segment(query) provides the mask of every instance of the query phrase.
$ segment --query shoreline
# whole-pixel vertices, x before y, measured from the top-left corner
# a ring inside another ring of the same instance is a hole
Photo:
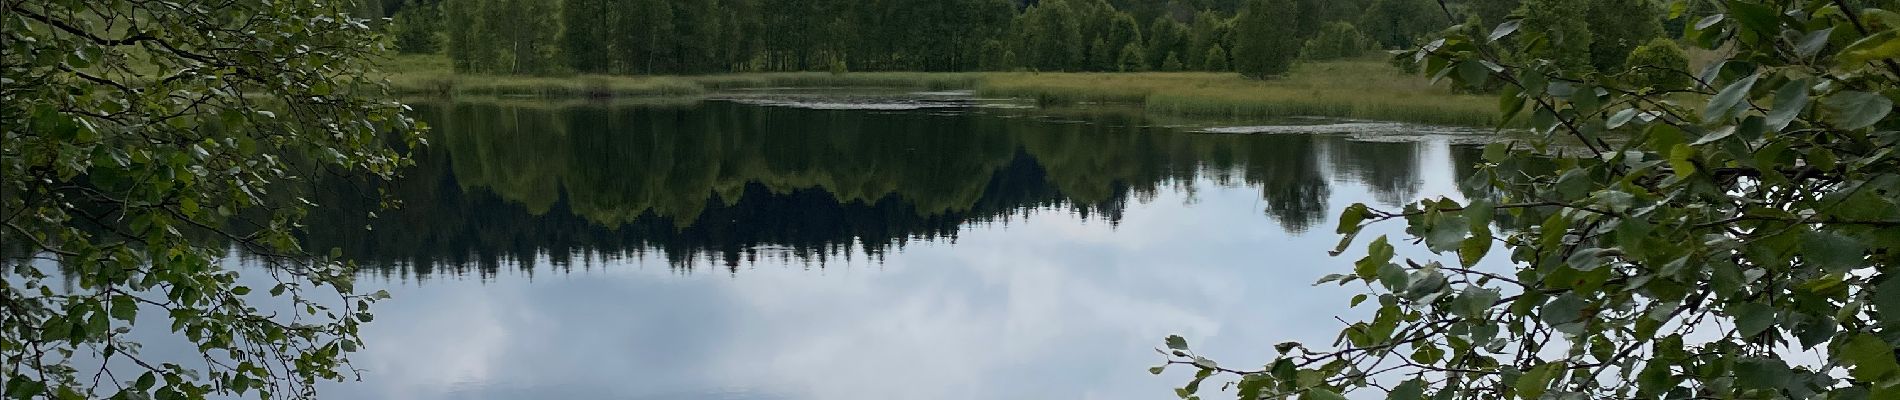
[[[455,74],[443,67],[394,69],[387,77],[393,96],[445,99],[488,97],[521,100],[623,99],[628,98],[698,98],[743,89],[780,88],[883,88],[928,90],[973,90],[978,96],[1034,99],[1039,106],[1061,106],[1092,102],[1134,105],[1151,114],[1187,117],[1238,118],[1310,116],[1363,119],[1490,128],[1502,125],[1495,97],[1454,93],[1444,85],[1434,85],[1423,76],[1404,74],[1379,59],[1358,59],[1301,64],[1287,77],[1265,81],[1245,79],[1234,73],[1198,72],[1142,72],[1120,73],[1038,72],[776,72],[685,76],[621,76],[585,75],[554,77]]]

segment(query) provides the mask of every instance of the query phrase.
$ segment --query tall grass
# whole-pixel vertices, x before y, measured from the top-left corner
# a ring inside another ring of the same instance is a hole
[[[824,72],[783,72],[681,76],[628,76],[586,75],[538,77],[530,76],[467,74],[456,73],[446,58],[439,56],[396,56],[386,61],[383,66],[393,91],[403,95],[547,97],[606,97],[698,95],[717,90],[786,87],[896,87],[941,90],[975,88],[984,76],[978,73],[873,72],[835,74]]]
[[[582,97],[695,96],[717,91],[759,88],[802,87],[887,87],[935,90],[976,89],[983,96],[1036,99],[1040,105],[1057,106],[1084,103],[1123,103],[1139,105],[1145,112],[1159,115],[1248,118],[1261,117],[1318,116],[1477,126],[1499,126],[1496,101],[1487,96],[1457,94],[1422,77],[1401,72],[1374,58],[1302,64],[1287,76],[1272,80],[1250,80],[1231,73],[1188,72],[1168,73],[1041,73],[1017,72],[953,73],[899,72],[860,72],[837,74],[822,72],[751,73],[689,76],[620,76],[586,75],[554,77],[471,75],[453,73],[446,60],[438,56],[407,56],[394,58],[386,67],[392,88],[400,94],[429,96]]]
[[[690,81],[667,77],[633,77],[588,75],[569,77],[539,77],[490,75],[429,74],[399,73],[388,76],[392,92],[408,95],[542,97],[608,97],[697,95],[707,92],[706,88]]]
[[[879,72],[857,72],[838,74],[823,72],[777,72],[773,73],[759,73],[683,76],[677,78],[694,82],[708,89],[731,89],[793,87],[892,87],[937,90],[968,89],[975,88],[983,78],[982,73]]]
[[[1120,102],[1141,104],[1148,112],[1158,114],[1221,117],[1260,117],[1323,116],[1493,127],[1500,122],[1495,99],[1485,96],[1455,94],[1443,85],[1433,85],[1423,77],[1401,73],[1380,60],[1362,59],[1298,65],[1289,76],[1267,81],[1251,80],[1229,73],[1020,73],[991,74],[979,89],[982,95],[1034,98],[1046,106],[1084,102]]]

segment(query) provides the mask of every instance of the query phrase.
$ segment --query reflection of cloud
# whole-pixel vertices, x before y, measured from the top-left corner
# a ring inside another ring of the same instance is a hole
[[[522,303],[509,299],[511,292],[459,290],[441,290],[437,287],[408,288],[403,297],[386,301],[374,310],[383,324],[397,319],[402,324],[428,328],[420,330],[390,330],[370,329],[362,336],[370,346],[359,359],[359,367],[368,369],[364,384],[383,387],[381,391],[393,398],[433,398],[447,395],[444,391],[463,385],[494,381],[501,367],[497,365],[508,345],[519,337],[511,337],[508,326],[533,321],[519,321],[524,318],[532,318],[533,313],[510,306]]]
[[[1101,221],[1087,222],[1050,214],[1001,229],[966,233],[955,246],[936,244],[912,247],[889,260],[882,273],[827,277],[789,285],[781,278],[748,273],[734,281],[741,303],[769,311],[808,310],[752,315],[764,329],[743,329],[725,355],[722,370],[738,371],[738,378],[797,388],[805,398],[1074,398],[1077,390],[1098,392],[1082,397],[1162,397],[1174,381],[1147,376],[1142,367],[1158,360],[1149,350],[1165,335],[1184,331],[1198,337],[1217,335],[1221,325],[1208,305],[1239,302],[1244,288],[1227,265],[1197,261],[1206,254],[1175,253],[1159,248],[1191,252],[1226,243],[1257,240],[1249,234],[1206,229],[1220,224],[1218,214],[1186,212],[1178,199],[1163,199],[1130,216],[1115,231]],[[1231,205],[1201,204],[1251,214],[1251,193],[1240,189],[1226,196]]]
[[[1269,360],[1272,344],[1285,340],[1327,343],[1340,328],[1329,317],[1361,315],[1344,304],[1355,288],[1311,287],[1317,276],[1349,269],[1350,260],[1324,255],[1337,239],[1328,229],[1289,235],[1260,213],[1259,188],[1225,187],[1203,180],[1190,207],[1184,191],[1163,189],[1156,200],[1131,206],[1117,227],[1053,211],[998,225],[968,227],[955,242],[916,242],[878,263],[860,258],[808,270],[793,261],[766,259],[738,274],[670,274],[661,256],[608,262],[603,268],[564,275],[543,273],[531,281],[507,273],[491,281],[444,279],[393,289],[397,299],[377,305],[377,320],[363,333],[373,346],[357,359],[372,371],[365,382],[329,386],[330,394],[340,398],[665,398],[926,399],[1165,398],[1188,379],[1184,368],[1154,378],[1144,370],[1161,359],[1151,351],[1168,334],[1181,333],[1201,352],[1240,367]],[[1328,218],[1346,205],[1371,198],[1367,188],[1344,184],[1330,195]],[[1446,187],[1441,174],[1426,170],[1427,190]],[[1370,233],[1397,233],[1400,227],[1387,224]]]

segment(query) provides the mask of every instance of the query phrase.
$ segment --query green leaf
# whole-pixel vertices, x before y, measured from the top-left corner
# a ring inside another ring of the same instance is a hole
[[[1496,304],[1501,298],[1501,293],[1497,289],[1481,288],[1467,288],[1454,298],[1451,304],[1452,310],[1458,316],[1470,319],[1478,319],[1483,317],[1484,313]]]
[[[1403,267],[1392,263],[1386,263],[1381,266],[1378,271],[1378,280],[1388,289],[1397,292],[1408,287],[1410,282],[1410,278]]]
[[[110,312],[112,318],[124,321],[131,321],[136,317],[138,310],[137,302],[130,296],[124,295],[112,296]]]
[[[1859,129],[1871,126],[1886,117],[1893,108],[1893,101],[1877,93],[1855,91],[1843,91],[1827,97],[1822,103],[1830,110],[1830,121],[1839,129]]]
[[[1691,160],[1697,152],[1688,143],[1679,143],[1672,148],[1669,154],[1669,162],[1676,176],[1682,178],[1686,178],[1694,175],[1697,169],[1695,165]]]
[[[1460,264],[1466,267],[1470,267],[1474,266],[1488,254],[1493,242],[1491,235],[1487,232],[1482,232],[1463,241],[1457,252]]]
[[[150,371],[147,371],[140,375],[136,380],[133,387],[139,391],[146,391],[151,389],[156,383],[156,377],[154,373]]]
[[[1695,29],[1700,30],[1705,30],[1713,26],[1726,18],[1726,14],[1717,14],[1709,15],[1697,21],[1694,25]]]
[[[1736,383],[1745,388],[1766,389],[1779,389],[1787,385],[1793,377],[1793,372],[1785,361],[1773,358],[1746,357],[1737,363],[1735,371]]]
[[[1501,91],[1499,95],[1499,108],[1502,122],[1507,123],[1513,119],[1523,111],[1526,100],[1522,95],[1522,89],[1516,86],[1510,86],[1506,85]]]
[[[1236,393],[1238,398],[1247,399],[1254,399],[1259,398],[1261,393],[1272,381],[1271,379],[1259,374],[1254,374],[1242,377],[1238,383]]]
[[[1388,394],[1387,400],[1420,400],[1424,399],[1424,394],[1425,384],[1422,380],[1414,378],[1401,383],[1392,389]]]
[[[1579,271],[1591,271],[1605,264],[1600,254],[1605,250],[1598,248],[1587,248],[1577,250],[1570,255],[1566,260],[1566,264]]]
[[[1519,28],[1521,20],[1517,19],[1510,19],[1496,26],[1492,32],[1487,37],[1490,41],[1495,41],[1507,36],[1517,31]]]
[[[1900,31],[1890,29],[1867,36],[1842,49],[1837,57],[1837,65],[1844,68],[1855,68],[1864,66],[1869,62],[1884,59],[1889,59],[1900,57]]]
[[[1404,295],[1407,299],[1417,300],[1436,293],[1445,287],[1447,280],[1444,274],[1435,268],[1428,268],[1408,277],[1408,281]]]
[[[1370,280],[1378,278],[1381,267],[1390,264],[1395,254],[1395,247],[1389,244],[1386,236],[1381,235],[1368,246],[1368,255],[1355,263],[1354,271],[1361,279]]]
[[[1540,398],[1550,385],[1551,381],[1555,378],[1555,372],[1561,364],[1547,363],[1531,369],[1518,377],[1512,386],[1518,393],[1520,398],[1529,399],[1535,399]]]
[[[1309,389],[1298,398],[1301,400],[1347,400],[1344,396],[1338,392],[1325,388],[1316,388]]]
[[[1844,272],[1860,267],[1864,264],[1867,248],[1858,241],[1852,238],[1828,231],[1817,231],[1804,233],[1801,238],[1801,245],[1798,250],[1806,262],[1829,272]]]
[[[1466,85],[1473,87],[1479,87],[1483,86],[1489,77],[1490,71],[1483,65],[1475,61],[1466,61],[1460,63],[1458,67],[1459,80]]]
[[[1745,337],[1751,337],[1759,334],[1775,324],[1775,309],[1768,305],[1750,302],[1729,307],[1728,313],[1736,319],[1737,333]]]
[[[1668,363],[1657,360],[1646,364],[1644,368],[1637,377],[1638,391],[1638,396],[1644,398],[1655,398],[1654,394],[1673,386],[1676,375]]]
[[[1881,283],[1874,287],[1872,295],[1872,304],[1881,311],[1881,322],[1888,326],[1900,326],[1900,273],[1889,272],[1881,275],[1884,279]]]
[[[1795,49],[1797,54],[1800,58],[1807,59],[1813,57],[1825,48],[1833,28],[1832,27],[1806,33],[1797,43]]]
[[[1808,104],[1810,87],[1814,83],[1809,79],[1795,79],[1784,84],[1776,91],[1772,108],[1767,116],[1766,125],[1767,129],[1778,132],[1784,129],[1794,120],[1798,117]]]
[[[1588,302],[1582,298],[1570,293],[1566,293],[1545,304],[1541,309],[1541,317],[1547,323],[1554,325],[1577,321],[1581,319],[1583,310],[1588,306]]]
[[[1420,344],[1414,351],[1411,356],[1412,360],[1419,363],[1428,365],[1438,363],[1445,355],[1445,351],[1430,344]]]
[[[1369,207],[1362,203],[1356,203],[1346,208],[1341,214],[1340,220],[1336,229],[1336,233],[1341,234],[1347,234],[1355,232],[1360,229],[1360,225],[1370,214]]]
[[[1495,141],[1486,145],[1483,151],[1483,159],[1488,162],[1495,163],[1504,161],[1508,158],[1511,145],[1507,142]]]
[[[1158,375],[1164,372],[1166,368],[1166,364],[1162,364],[1164,365],[1159,365],[1151,367],[1148,370],[1149,373],[1156,375]]]
[[[1588,84],[1579,84],[1572,93],[1569,99],[1577,112],[1585,114],[1595,113],[1600,106],[1599,97],[1596,87]]]
[[[1773,8],[1765,5],[1735,0],[1728,0],[1729,15],[1737,19],[1739,24],[1764,36],[1773,35],[1779,31],[1780,23]]]
[[[1425,239],[1429,249],[1434,252],[1457,251],[1466,238],[1470,230],[1469,223],[1461,217],[1447,218],[1448,214],[1439,214],[1440,218],[1433,222]]]
[[[1610,129],[1616,129],[1626,124],[1635,117],[1639,110],[1635,108],[1626,108],[1615,113],[1607,120],[1605,128]]]
[[[1174,350],[1188,350],[1188,345],[1184,338],[1178,335],[1169,335],[1165,340],[1167,347]]]
[[[1714,96],[1703,111],[1703,122],[1712,123],[1728,119],[1743,101],[1757,80],[1760,75],[1750,75],[1743,79],[1732,83],[1723,89]]]
[[[1891,345],[1874,335],[1862,334],[1854,337],[1838,348],[1834,356],[1855,367],[1849,374],[1855,379],[1868,382],[1877,381],[1900,369],[1900,362],[1896,362]]]

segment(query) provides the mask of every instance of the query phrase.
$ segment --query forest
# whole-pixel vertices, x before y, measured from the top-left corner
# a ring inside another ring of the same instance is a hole
[[[780,71],[1230,71],[1251,60],[1329,59],[1355,56],[1372,49],[1410,47],[1418,38],[1450,26],[1433,0],[1323,0],[1219,1],[1047,0],[871,0],[565,0],[556,2],[525,0],[389,0],[373,11],[391,18],[390,30],[404,53],[444,53],[459,72],[522,74],[689,74]],[[1484,12],[1485,7],[1515,8],[1517,0],[1498,1],[1499,5],[1479,6],[1483,1],[1463,0],[1459,12]]]

